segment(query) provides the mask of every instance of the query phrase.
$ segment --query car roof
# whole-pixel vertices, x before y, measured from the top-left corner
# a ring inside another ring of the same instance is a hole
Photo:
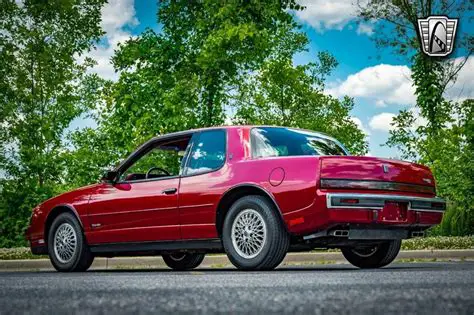
[[[225,129],[241,129],[264,128],[284,128],[309,132],[320,135],[323,137],[338,141],[336,139],[322,132],[306,129],[301,128],[284,126],[270,125],[223,125],[219,126],[216,126],[197,128],[181,131],[163,134],[164,135],[158,135],[150,140],[159,140],[170,137],[168,138],[183,136],[197,132],[208,130]]]
[[[192,129],[159,135],[152,138],[141,145],[137,150],[132,153],[115,168],[117,170],[121,169],[134,162],[135,157],[139,155],[141,151],[152,143],[165,140],[183,136],[190,136],[194,133],[207,130],[230,129],[240,129],[263,128],[284,128],[308,132],[315,134],[327,139],[331,140],[335,142],[342,147],[345,152],[348,153],[347,149],[336,139],[330,136],[323,133],[305,129],[284,126],[264,125],[225,125],[221,126],[217,126],[207,127]]]

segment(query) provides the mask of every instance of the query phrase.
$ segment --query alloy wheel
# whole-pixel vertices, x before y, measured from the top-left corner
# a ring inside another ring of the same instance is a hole
[[[62,223],[57,229],[54,235],[54,243],[53,243],[55,255],[59,262],[65,264],[70,262],[73,258],[77,249],[77,237],[76,232],[71,224],[67,223]]]
[[[237,215],[232,225],[231,234],[232,243],[235,250],[240,256],[247,259],[251,259],[257,256],[262,250],[266,242],[267,234],[267,228],[264,220],[261,214],[255,210],[251,209],[245,209]]]

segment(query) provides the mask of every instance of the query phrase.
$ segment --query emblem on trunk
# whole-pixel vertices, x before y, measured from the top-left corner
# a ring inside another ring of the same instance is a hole
[[[431,184],[431,179],[427,178],[423,178],[422,180],[427,183]]]
[[[389,166],[384,164],[383,167],[383,169],[384,173],[388,173],[389,171]]]
[[[458,21],[458,19],[451,19],[446,16],[431,16],[425,19],[418,19],[419,36],[421,41],[421,46],[424,53],[430,56],[447,56],[453,51],[454,43]]]

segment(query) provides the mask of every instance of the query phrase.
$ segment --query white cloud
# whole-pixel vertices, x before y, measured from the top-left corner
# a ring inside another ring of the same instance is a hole
[[[101,11],[102,16],[102,20],[101,25],[104,31],[108,33],[113,33],[117,30],[121,29],[123,26],[128,25],[133,26],[138,24],[138,20],[135,16],[136,13],[134,7],[134,0],[113,0],[105,4]]]
[[[356,18],[357,12],[357,7],[354,3],[355,0],[335,0],[331,1],[323,0],[301,0],[297,2],[307,8],[301,11],[296,11],[296,15],[301,21],[310,25],[314,28],[319,31],[326,29],[341,29],[352,20]]]
[[[357,98],[362,98],[367,101],[373,103],[376,107],[383,108],[389,105],[407,105],[414,106],[416,102],[415,89],[411,77],[411,70],[408,66],[400,65],[394,65],[381,64],[374,66],[365,68],[358,72],[350,75],[345,80],[329,83],[325,92],[336,97],[341,97],[345,95]],[[474,98],[474,57],[470,57],[459,73],[455,83],[448,85],[445,95],[448,100],[461,101],[470,98]],[[462,61],[464,57],[460,57],[455,60],[456,64]]]
[[[375,130],[387,132],[392,129],[393,129],[393,126],[391,126],[391,123],[393,119],[396,115],[391,113],[384,112],[374,116],[370,119],[369,123],[370,129]]]
[[[371,36],[374,32],[373,30],[374,26],[373,24],[361,23],[358,26],[357,31],[356,29],[357,34],[362,35],[364,34],[368,36]]]
[[[380,99],[378,100],[377,100],[375,104],[377,108],[378,107],[383,108],[383,107],[387,107],[387,105],[384,100]]]
[[[118,79],[119,74],[115,72],[110,60],[113,55],[115,50],[120,42],[123,42],[133,36],[129,31],[124,28],[127,26],[134,26],[139,24],[134,7],[134,0],[113,0],[105,4],[101,11],[102,17],[101,26],[106,33],[104,37],[104,42],[98,45],[96,49],[85,55],[97,61],[97,65],[90,70],[90,72],[95,73],[106,79],[114,80]]]
[[[354,122],[360,130],[362,130],[366,136],[368,136],[370,135],[370,131],[364,126],[362,122],[358,117],[352,116],[350,118],[352,122]]]
[[[410,77],[411,71],[407,66],[380,64],[375,66],[369,67],[347,77],[344,81],[334,84],[326,90],[326,93],[339,97],[346,95],[357,98],[357,97],[364,98],[373,103],[378,107],[384,107],[389,104],[406,105],[411,105],[415,104],[416,99],[414,95],[414,88]]]
[[[369,125],[370,129],[375,130],[387,132],[395,128],[391,124],[396,114],[385,112],[373,116],[370,120]],[[420,115],[420,109],[417,107],[412,107],[407,110],[412,113],[413,117],[415,117],[415,120],[411,128],[414,132],[419,126],[426,126],[428,122],[425,118]]]
[[[474,98],[474,57],[471,56],[463,67],[458,74],[456,82],[454,84],[448,85],[445,95],[448,99],[456,101],[462,101],[469,98]],[[463,56],[458,58],[456,58],[455,62],[458,63],[464,60]]]

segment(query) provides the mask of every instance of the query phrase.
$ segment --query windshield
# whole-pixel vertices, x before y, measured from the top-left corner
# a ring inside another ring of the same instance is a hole
[[[256,158],[263,157],[288,156],[323,155],[348,155],[347,150],[339,143],[335,140],[320,134],[308,131],[279,127],[261,127],[252,129],[251,134],[252,157]]]

